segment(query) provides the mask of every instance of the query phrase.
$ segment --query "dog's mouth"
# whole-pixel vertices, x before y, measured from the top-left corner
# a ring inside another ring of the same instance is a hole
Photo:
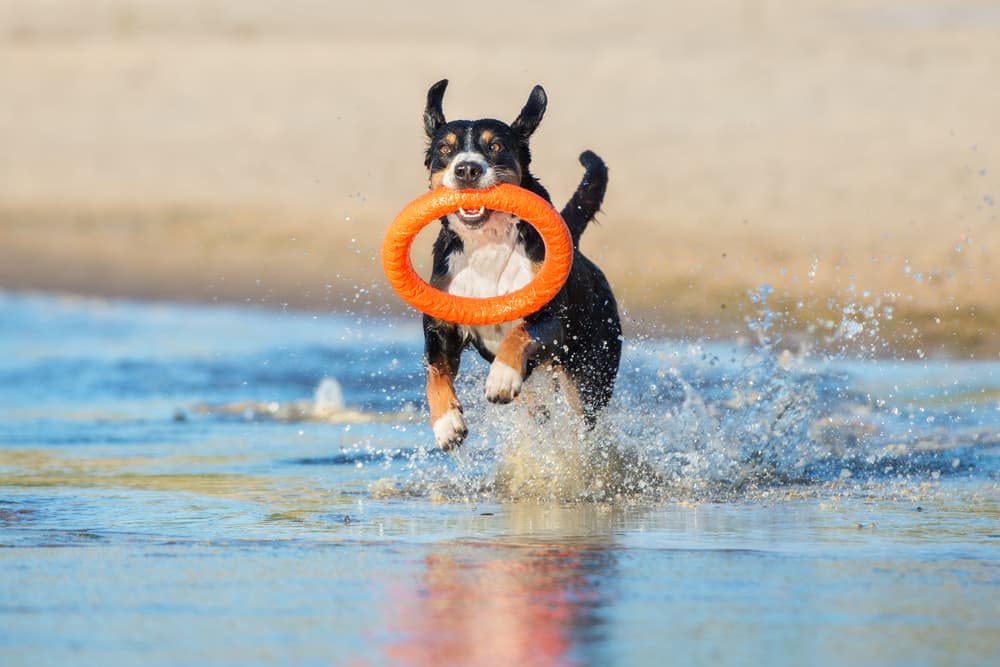
[[[487,220],[491,212],[483,206],[473,209],[469,209],[461,207],[456,211],[456,215],[462,223],[469,227],[477,227]]]

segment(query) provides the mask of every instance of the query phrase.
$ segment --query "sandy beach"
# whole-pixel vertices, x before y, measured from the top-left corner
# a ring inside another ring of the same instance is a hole
[[[451,79],[444,109],[449,118],[490,116],[513,120],[535,82],[544,85],[551,101],[534,143],[534,170],[561,205],[581,174],[576,155],[591,148],[609,163],[612,179],[602,215],[583,240],[583,250],[604,268],[618,293],[630,331],[731,337],[744,335],[757,308],[747,294],[765,284],[789,344],[868,346],[872,353],[939,354],[995,358],[1000,351],[1000,292],[993,283],[1000,240],[1000,10],[991,2],[737,2],[684,6],[642,2],[506,3],[503,14],[468,23],[412,3],[230,0],[207,2],[6,0],[0,14],[0,287],[175,300],[401,313],[407,310],[385,285],[376,259],[381,236],[396,211],[425,189],[421,116],[426,88],[441,77]]]

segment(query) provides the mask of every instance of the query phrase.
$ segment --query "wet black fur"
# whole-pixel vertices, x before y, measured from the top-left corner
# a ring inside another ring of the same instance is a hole
[[[562,365],[577,385],[586,422],[592,426],[611,398],[620,360],[622,344],[620,319],[615,298],[604,273],[578,250],[579,238],[601,207],[609,174],[603,160],[592,151],[585,151],[578,157],[585,171],[580,183],[561,213],[570,230],[574,246],[573,269],[564,287],[545,307],[524,319],[528,332],[543,343],[543,349],[528,362],[528,376],[539,363],[553,361]],[[439,145],[450,132],[462,137],[472,128],[475,137],[488,128],[508,149],[505,155],[491,155],[486,147],[478,147],[490,161],[514,160],[521,174],[519,185],[552,202],[549,193],[529,171],[531,160],[529,138],[541,121],[547,102],[546,93],[536,85],[517,119],[509,125],[495,119],[445,121],[441,103],[448,80],[442,80],[429,89],[423,123],[429,141],[424,163],[433,174],[447,167],[449,156],[439,154]],[[490,363],[494,357],[469,328],[424,316],[425,360],[428,364],[446,360],[453,374],[457,374],[462,350],[470,344]],[[442,227],[433,247],[433,279],[447,274],[449,256],[463,251],[462,240],[449,227],[449,220],[441,218]],[[518,223],[519,239],[531,261],[543,261],[545,252],[541,237],[533,227],[523,221]]]

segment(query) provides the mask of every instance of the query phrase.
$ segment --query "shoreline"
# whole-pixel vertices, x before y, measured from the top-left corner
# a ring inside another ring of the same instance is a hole
[[[732,286],[725,308],[714,309],[664,295],[659,299],[618,301],[626,340],[665,339],[695,343],[705,341],[750,345],[757,335],[751,322],[771,321],[775,352],[810,353],[873,359],[917,360],[921,359],[994,360],[1000,357],[1000,328],[973,316],[944,321],[933,311],[897,306],[891,320],[866,321],[858,316],[866,309],[857,305],[845,305],[832,295],[811,298],[808,303],[771,293],[765,310],[751,299],[752,289]],[[115,300],[208,307],[214,306],[386,318],[390,320],[419,322],[419,314],[397,298],[380,275],[364,284],[334,287],[321,293],[300,290],[295,280],[283,285],[261,283],[253,293],[240,289],[240,280],[205,282],[188,273],[184,281],[142,283],[127,280],[93,284],[50,276],[46,281],[15,281],[0,279],[0,291],[17,294],[101,300]]]
[[[601,222],[585,234],[581,249],[602,267],[613,286],[628,335],[737,341],[751,336],[750,321],[764,317],[750,295],[769,291],[766,301],[776,333],[790,350],[849,351],[871,357],[905,357],[994,358],[1000,355],[1000,295],[992,295],[988,273],[978,282],[933,274],[914,279],[906,264],[839,262],[792,248],[779,233],[729,234],[717,246],[691,230],[674,229],[669,243],[621,244],[637,223]],[[378,256],[385,223],[364,213],[356,218],[277,209],[214,209],[189,207],[68,209],[44,207],[0,207],[0,290],[62,292],[98,297],[204,304],[216,303],[317,312],[340,311],[402,316],[411,311],[391,291],[381,273]],[[426,276],[433,233],[425,230],[414,245],[413,260],[418,271]],[[775,249],[783,246],[783,255],[776,260]],[[736,248],[733,252],[718,252],[719,247]]]

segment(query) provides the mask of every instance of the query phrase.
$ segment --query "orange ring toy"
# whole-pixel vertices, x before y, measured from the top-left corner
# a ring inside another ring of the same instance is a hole
[[[539,310],[559,292],[568,277],[573,262],[573,247],[569,230],[558,212],[543,198],[515,185],[505,183],[483,190],[456,190],[440,187],[426,193],[408,204],[390,224],[382,245],[383,270],[391,286],[407,304],[433,317],[453,323],[471,325],[490,325],[516,320]],[[508,294],[485,298],[477,298],[452,295],[432,287],[415,272],[410,259],[410,248],[417,233],[428,224],[460,208],[476,208],[480,207],[511,213],[531,224],[541,235],[545,246],[545,259],[540,270],[529,284]]]

